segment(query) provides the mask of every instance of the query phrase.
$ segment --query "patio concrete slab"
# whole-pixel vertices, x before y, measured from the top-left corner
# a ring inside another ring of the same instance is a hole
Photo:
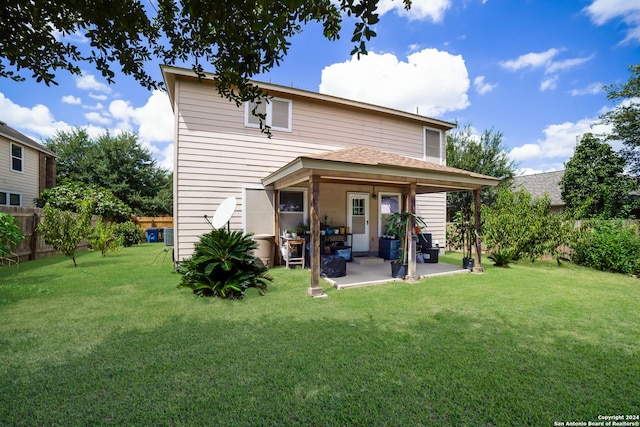
[[[371,264],[367,263],[361,264],[354,262],[347,262],[347,275],[343,277],[331,278],[325,278],[323,279],[338,289],[343,289],[381,284],[403,280],[391,277],[391,270],[390,261],[388,259],[382,263]],[[468,274],[470,271],[459,266],[443,263],[421,263],[416,265],[416,273],[421,278],[455,274]]]

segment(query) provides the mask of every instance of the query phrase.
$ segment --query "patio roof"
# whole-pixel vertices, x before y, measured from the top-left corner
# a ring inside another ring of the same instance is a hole
[[[354,146],[311,155],[300,156],[263,179],[263,185],[277,189],[285,188],[309,181],[311,175],[319,176],[320,182],[369,183],[403,186],[416,183],[416,194],[479,189],[484,186],[496,186],[500,179],[392,153],[359,146]]]

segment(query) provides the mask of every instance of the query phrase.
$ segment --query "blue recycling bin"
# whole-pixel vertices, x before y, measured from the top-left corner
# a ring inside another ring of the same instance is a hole
[[[148,228],[146,229],[147,235],[147,242],[150,243],[154,243],[159,241],[159,239],[158,228]]]

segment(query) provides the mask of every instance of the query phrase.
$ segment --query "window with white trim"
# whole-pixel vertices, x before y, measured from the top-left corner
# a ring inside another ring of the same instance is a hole
[[[439,164],[443,164],[442,153],[442,149],[441,138],[442,134],[440,130],[424,127],[424,159],[427,161],[434,162]]]
[[[0,206],[11,206],[22,207],[22,195],[19,193],[15,193],[4,191],[0,191]]]
[[[252,114],[253,109],[257,106],[256,113],[266,115],[264,124],[275,130],[291,132],[292,128],[292,101],[278,98],[271,98],[267,101],[261,99],[259,103],[251,102],[245,102],[245,126],[259,128],[260,126],[260,118]]]
[[[379,236],[387,235],[387,227],[389,222],[389,218],[392,214],[400,212],[402,208],[401,203],[402,198],[400,193],[378,193],[378,220]]]
[[[23,172],[23,162],[24,150],[22,146],[12,143],[11,144],[11,170],[15,172]]]

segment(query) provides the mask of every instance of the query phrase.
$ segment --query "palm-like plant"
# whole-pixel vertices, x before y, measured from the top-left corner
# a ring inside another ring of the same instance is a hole
[[[401,241],[401,245],[398,262],[403,264],[407,264],[408,260],[409,239],[412,235],[411,225],[412,219],[415,221],[415,225],[419,227],[426,227],[427,225],[424,219],[420,216],[414,213],[404,212],[399,212],[391,215],[388,221],[387,234],[391,234],[397,236]]]
[[[257,287],[263,296],[268,283],[272,281],[272,277],[267,274],[267,268],[257,264],[253,252],[257,247],[257,243],[251,238],[251,234],[245,234],[240,231],[229,232],[224,227],[201,236],[199,241],[195,246],[192,257],[182,262],[177,271],[183,276],[179,287],[191,288],[196,295],[205,296],[214,296],[231,299],[241,299],[248,288]]]

